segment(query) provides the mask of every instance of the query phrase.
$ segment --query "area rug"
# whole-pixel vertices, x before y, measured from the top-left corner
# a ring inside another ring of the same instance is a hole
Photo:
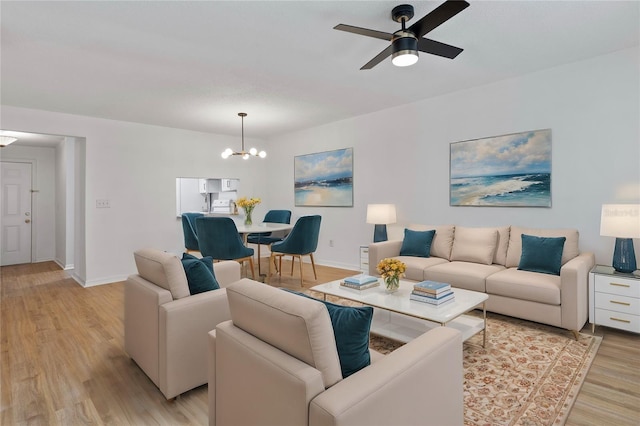
[[[482,348],[482,333],[474,336],[464,343],[464,384],[465,426],[489,425],[562,425],[567,418],[601,342],[601,337],[581,334],[577,341],[570,331],[495,314],[488,314],[487,348]],[[389,353],[403,344],[376,336],[371,336],[371,347],[382,353]]]

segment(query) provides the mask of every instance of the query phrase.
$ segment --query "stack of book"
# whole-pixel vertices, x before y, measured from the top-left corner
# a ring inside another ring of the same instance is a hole
[[[363,274],[345,278],[341,283],[342,286],[353,289],[362,290],[374,287],[379,286],[378,278]]]
[[[454,298],[454,294],[451,288],[450,284],[431,281],[424,281],[415,284],[409,299],[427,303],[434,305],[440,305],[452,301]]]

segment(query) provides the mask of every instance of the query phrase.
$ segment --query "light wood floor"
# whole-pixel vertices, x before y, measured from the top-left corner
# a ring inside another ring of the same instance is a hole
[[[154,385],[128,357],[123,348],[123,282],[87,288],[79,286],[52,262],[1,267],[1,330],[0,387],[1,408],[0,425],[73,425],[78,424],[145,425],[150,424],[208,425],[206,385],[186,393],[173,402],[167,401]],[[603,337],[603,342],[568,420],[569,425],[640,425],[640,336],[601,327],[595,333]],[[353,271],[318,266],[318,284],[351,275]],[[283,279],[272,279],[272,285],[300,289],[298,272],[294,271],[294,279],[288,276],[288,265],[284,265]],[[305,264],[305,288],[315,284],[310,266]]]

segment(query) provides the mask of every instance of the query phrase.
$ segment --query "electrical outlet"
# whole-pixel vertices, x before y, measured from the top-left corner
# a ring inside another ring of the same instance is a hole
[[[329,240],[329,245],[330,247],[334,247],[334,240],[332,239]]]
[[[96,208],[110,208],[110,200],[108,199],[97,199],[96,202]]]

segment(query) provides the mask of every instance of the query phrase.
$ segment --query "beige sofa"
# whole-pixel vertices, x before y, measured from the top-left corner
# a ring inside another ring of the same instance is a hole
[[[249,280],[244,279],[226,288],[232,320],[221,323],[209,335],[209,425],[227,426],[276,425],[281,426],[326,425],[463,425],[463,386],[462,339],[459,331],[445,327],[435,328],[385,356],[372,351],[370,365],[343,379],[331,322],[327,308],[323,303]]]
[[[571,330],[576,335],[586,322],[588,315],[588,274],[595,262],[594,253],[580,253],[578,245],[578,231],[574,229],[537,229],[509,226],[490,228],[476,228],[447,225],[432,226],[424,225],[410,225],[407,229],[418,230],[435,230],[429,257],[399,256],[403,240],[398,239],[369,244],[369,274],[377,276],[376,266],[381,259],[393,257],[401,259],[407,266],[406,279],[414,281],[430,280],[449,283],[454,287],[489,293],[486,309],[490,311]],[[522,251],[521,234],[545,237],[565,237],[559,276],[543,273],[518,270]]]
[[[207,333],[215,328],[217,324],[230,318],[225,287],[240,279],[240,264],[230,261],[214,263],[214,272],[221,289],[190,295],[186,275],[181,262],[175,255],[154,249],[142,249],[134,253],[138,273],[128,277],[124,289],[124,309],[125,350],[159,389],[168,400],[207,382]]]

